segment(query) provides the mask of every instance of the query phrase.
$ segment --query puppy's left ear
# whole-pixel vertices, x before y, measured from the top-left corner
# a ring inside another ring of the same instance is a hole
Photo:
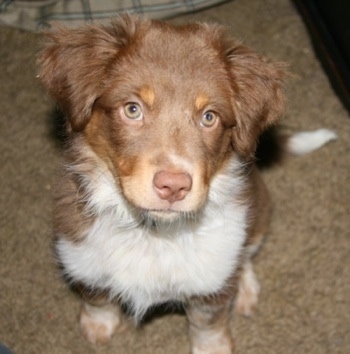
[[[232,136],[234,149],[241,155],[246,158],[253,158],[260,134],[269,126],[276,123],[277,121],[284,113],[286,104],[285,97],[283,93],[283,80],[285,76],[284,68],[285,64],[273,63],[267,60],[248,48],[238,43],[233,45],[233,47],[231,42],[231,47],[226,53],[231,80],[234,92],[233,102],[235,113],[235,125]]]

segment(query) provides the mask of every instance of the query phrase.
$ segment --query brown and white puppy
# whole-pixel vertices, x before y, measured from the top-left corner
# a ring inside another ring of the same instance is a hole
[[[39,56],[40,79],[67,116],[68,146],[62,171],[57,184],[54,220],[55,250],[65,276],[82,293],[83,301],[80,322],[85,336],[92,342],[106,342],[122,325],[120,305],[127,304],[136,319],[140,319],[151,306],[171,301],[183,301],[189,320],[192,353],[231,353],[233,346],[230,334],[229,320],[232,304],[241,313],[250,314],[256,305],[259,287],[249,258],[256,252],[267,229],[270,207],[268,194],[254,164],[254,155],[259,135],[284,113],[285,101],[281,88],[284,75],[281,65],[268,61],[241,44],[227,37],[222,28],[214,25],[194,24],[177,27],[166,23],[124,16],[111,23],[111,27],[91,26],[73,30],[62,28],[49,35],[51,41]]]

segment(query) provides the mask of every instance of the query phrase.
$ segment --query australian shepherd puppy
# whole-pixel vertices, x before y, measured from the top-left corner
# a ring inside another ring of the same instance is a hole
[[[108,27],[90,26],[77,29],[62,28],[48,34],[50,41],[39,56],[40,79],[67,116],[67,131],[68,139],[64,165],[57,182],[54,217],[55,251],[64,276],[83,298],[80,322],[84,335],[93,343],[105,342],[123,326],[121,306],[126,304],[132,316],[139,320],[151,306],[172,301],[182,302],[188,318],[192,353],[231,353],[233,349],[229,324],[231,307],[246,315],[251,314],[257,302],[259,287],[251,262],[267,230],[271,206],[268,194],[255,165],[255,151],[260,134],[284,113],[285,103],[282,87],[284,72],[282,65],[268,61],[240,43],[228,37],[219,26],[198,23],[180,26],[122,15]],[[319,131],[316,138],[319,145],[333,137],[329,131]],[[297,139],[290,144],[300,146]]]

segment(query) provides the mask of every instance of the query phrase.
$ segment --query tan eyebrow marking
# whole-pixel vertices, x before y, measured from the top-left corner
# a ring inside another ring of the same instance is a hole
[[[154,102],[155,96],[154,92],[152,88],[148,86],[145,86],[141,88],[140,92],[140,96],[143,101],[149,106],[151,107],[152,106]]]
[[[202,110],[209,102],[209,98],[204,94],[198,94],[200,95],[196,98],[195,105],[197,109],[198,110]]]

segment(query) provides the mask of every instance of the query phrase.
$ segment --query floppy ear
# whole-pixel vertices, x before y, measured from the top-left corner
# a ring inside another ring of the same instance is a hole
[[[50,40],[45,49],[40,53],[38,58],[39,72],[38,76],[53,98],[57,101],[68,118],[72,129],[76,131],[82,130],[89,121],[93,105],[96,100],[102,93],[106,79],[119,51],[127,44],[135,32],[139,21],[129,16],[123,16],[110,27],[88,26],[76,29],[59,28],[56,32],[46,34]]]
[[[236,125],[233,129],[233,145],[236,151],[246,158],[253,158],[260,134],[269,126],[275,123],[283,114],[285,110],[285,99],[282,88],[283,83],[283,79],[285,75],[283,68],[285,65],[268,61],[248,48],[240,44],[236,44],[229,49],[226,54],[234,92],[233,103],[236,114]]]

